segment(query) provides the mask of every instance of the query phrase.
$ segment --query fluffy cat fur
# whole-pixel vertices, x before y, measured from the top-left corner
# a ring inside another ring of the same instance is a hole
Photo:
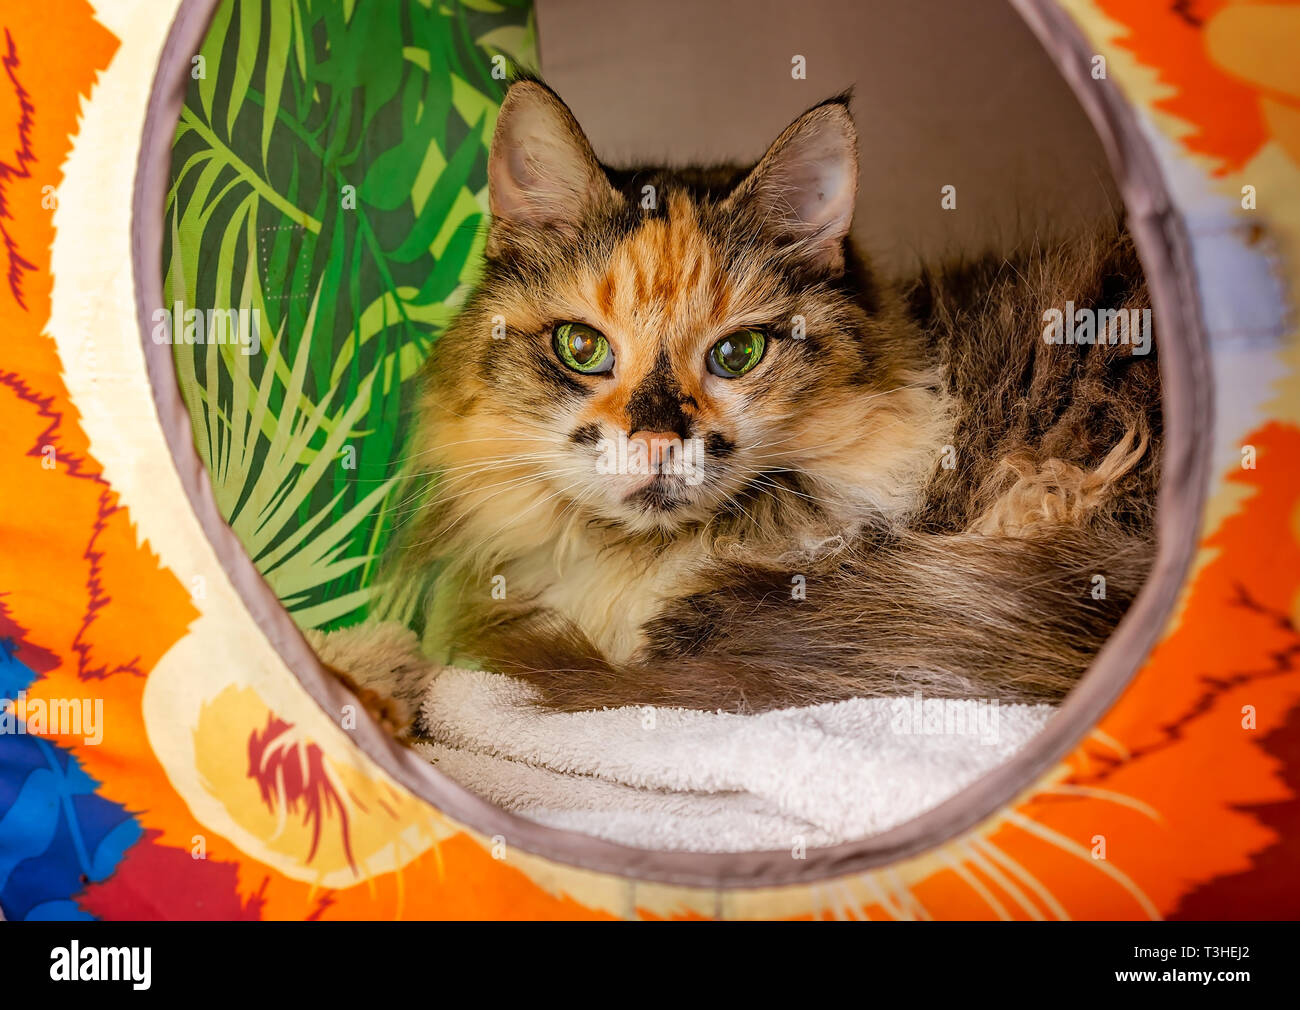
[[[904,693],[1057,701],[1075,684],[1134,597],[1151,567],[1160,424],[1157,360],[1123,345],[1048,345],[1042,336],[1045,308],[1146,308],[1145,282],[1130,240],[1118,229],[927,270],[906,283],[882,283],[847,240],[856,197],[857,141],[846,97],[830,99],[797,118],[754,167],[612,169],[601,164],[565,104],[539,81],[514,82],[501,109],[489,163],[492,221],[483,276],[424,371],[407,485],[409,517],[400,530],[389,576],[405,585],[428,586],[420,618],[445,662],[475,662],[534,682],[548,705],[569,711],[635,703],[750,712],[856,696]],[[703,440],[704,482],[597,473],[601,442],[644,430]],[[607,336],[616,363],[609,374],[581,375],[557,358],[552,335],[564,321],[585,323]],[[714,342],[743,326],[764,331],[767,351],[752,372],[730,380],[707,371],[704,357]]]

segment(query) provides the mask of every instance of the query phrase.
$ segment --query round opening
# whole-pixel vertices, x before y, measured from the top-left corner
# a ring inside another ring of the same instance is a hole
[[[1096,217],[1120,197],[1144,271],[1157,324],[1164,434],[1154,562],[1144,586],[1086,674],[1040,734],[942,802],[868,837],[810,848],[796,861],[787,848],[725,853],[634,847],[518,816],[480,798],[369,722],[356,728],[356,744],[405,786],[473,829],[554,860],[639,878],[711,886],[768,886],[841,874],[887,863],[937,844],[988,815],[1074,746],[1126,685],[1165,625],[1194,549],[1206,461],[1210,387],[1185,238],[1135,116],[1108,81],[1092,76],[1093,56],[1065,17],[1047,1],[974,14],[957,2],[871,14],[830,2],[786,17],[771,11],[750,43],[726,34],[740,15],[728,5],[665,7],[662,28],[619,45],[613,13],[605,24],[583,5],[454,5],[449,15],[413,2],[365,19],[333,10],[305,24],[270,3],[256,20],[217,0],[188,0],[176,18],[156,79],[140,159],[134,213],[137,301],[156,402],[186,490],[215,548],[266,636],[313,696],[333,712],[348,696],[324,669],[298,629],[347,625],[369,607],[368,588],[385,535],[383,507],[400,508],[394,464],[402,454],[413,379],[434,335],[448,326],[472,288],[484,247],[487,140],[504,83],[496,70],[533,57],[539,36],[541,70],[573,107],[602,159],[626,161],[652,153],[633,145],[677,140],[676,157],[755,159],[799,109],[775,111],[797,94],[804,108],[856,82],[861,168],[854,232],[887,272],[1033,234],[1046,214],[1053,224]],[[172,308],[180,291],[190,305],[261,314],[242,341],[175,346],[152,339],[158,306]],[[316,570],[305,580],[284,559],[309,545]],[[608,92],[614,66],[636,101],[616,102]],[[693,94],[706,95],[694,125],[680,119]],[[611,41],[596,57],[590,39],[604,27]],[[805,26],[797,47],[783,16]],[[195,77],[194,53],[206,58],[205,74]],[[943,166],[918,182],[918,165]]]

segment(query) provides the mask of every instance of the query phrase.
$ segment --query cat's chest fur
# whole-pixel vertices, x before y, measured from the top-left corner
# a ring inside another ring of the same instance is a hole
[[[676,539],[665,545],[621,542],[590,536],[565,544],[544,544],[510,562],[507,577],[529,602],[568,619],[606,656],[620,662],[628,659],[643,645],[642,628],[692,585],[694,575],[708,558],[707,550],[696,537]]]

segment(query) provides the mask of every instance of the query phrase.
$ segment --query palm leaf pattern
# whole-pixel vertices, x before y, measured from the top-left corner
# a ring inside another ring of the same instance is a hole
[[[164,252],[166,306],[257,312],[260,351],[246,355],[238,345],[176,341],[173,353],[200,455],[210,471],[219,507],[301,627],[338,627],[360,619],[371,602],[377,561],[390,534],[405,427],[402,394],[472,285],[481,263],[486,207],[486,150],[510,68],[534,62],[535,30],[529,0],[226,0],[218,8],[194,68],[174,141]]]

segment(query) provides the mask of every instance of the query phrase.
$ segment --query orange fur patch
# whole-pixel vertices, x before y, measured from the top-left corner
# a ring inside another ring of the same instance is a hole
[[[1054,458],[1036,465],[1023,456],[1003,458],[991,482],[1002,486],[1009,477],[1014,481],[971,526],[971,532],[993,535],[1029,536],[1057,525],[1081,525],[1106,504],[1121,478],[1135,467],[1145,454],[1150,436],[1131,427],[1095,470],[1087,471],[1073,464]]]

